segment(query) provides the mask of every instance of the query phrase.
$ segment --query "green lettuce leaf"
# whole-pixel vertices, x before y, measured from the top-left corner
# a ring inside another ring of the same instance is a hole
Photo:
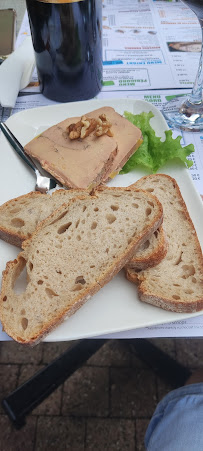
[[[161,167],[170,160],[177,158],[181,160],[188,168],[192,166],[193,162],[187,159],[187,156],[194,152],[194,148],[193,144],[182,147],[180,143],[182,137],[178,136],[177,138],[173,139],[171,130],[165,131],[165,141],[161,141],[161,138],[156,136],[154,129],[150,126],[150,119],[154,116],[152,112],[146,113],[144,112],[137,115],[128,112],[124,112],[124,117],[141,129],[143,137],[143,142],[138,149],[126,163],[120,172],[122,175],[134,169],[139,165],[146,167],[150,172],[156,173],[160,167]]]

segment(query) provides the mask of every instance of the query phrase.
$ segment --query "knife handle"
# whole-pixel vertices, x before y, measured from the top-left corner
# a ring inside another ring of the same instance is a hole
[[[0,123],[0,128],[13,148],[24,161],[25,162],[26,162],[35,173],[37,169],[33,163],[33,161],[24,153],[24,149],[23,147],[16,138],[10,130],[5,123]]]

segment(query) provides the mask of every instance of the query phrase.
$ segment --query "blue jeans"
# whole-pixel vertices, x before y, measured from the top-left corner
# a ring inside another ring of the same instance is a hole
[[[203,451],[203,383],[198,383],[181,387],[169,393],[162,399],[158,405],[148,426],[145,437],[145,444],[147,451]]]

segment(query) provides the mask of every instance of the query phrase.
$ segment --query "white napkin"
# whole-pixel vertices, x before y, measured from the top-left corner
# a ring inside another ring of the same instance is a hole
[[[31,37],[26,37],[23,42],[0,66],[0,103],[3,107],[7,107],[14,108],[18,94],[20,90],[24,88],[29,84],[35,65],[34,52],[32,44]]]

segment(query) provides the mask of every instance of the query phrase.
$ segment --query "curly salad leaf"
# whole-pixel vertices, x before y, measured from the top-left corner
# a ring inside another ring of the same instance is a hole
[[[177,138],[173,139],[171,130],[165,131],[166,140],[161,142],[161,138],[156,136],[154,129],[150,126],[150,119],[154,116],[152,112],[146,113],[144,112],[140,114],[136,115],[128,112],[124,112],[124,117],[141,129],[143,137],[143,142],[135,153],[131,157],[124,166],[120,172],[120,174],[125,174],[136,168],[137,165],[141,165],[145,167],[150,171],[154,173],[167,162],[175,158],[179,158],[188,168],[194,165],[192,161],[185,158],[195,150],[193,144],[182,147],[180,143],[182,137],[178,136]]]

